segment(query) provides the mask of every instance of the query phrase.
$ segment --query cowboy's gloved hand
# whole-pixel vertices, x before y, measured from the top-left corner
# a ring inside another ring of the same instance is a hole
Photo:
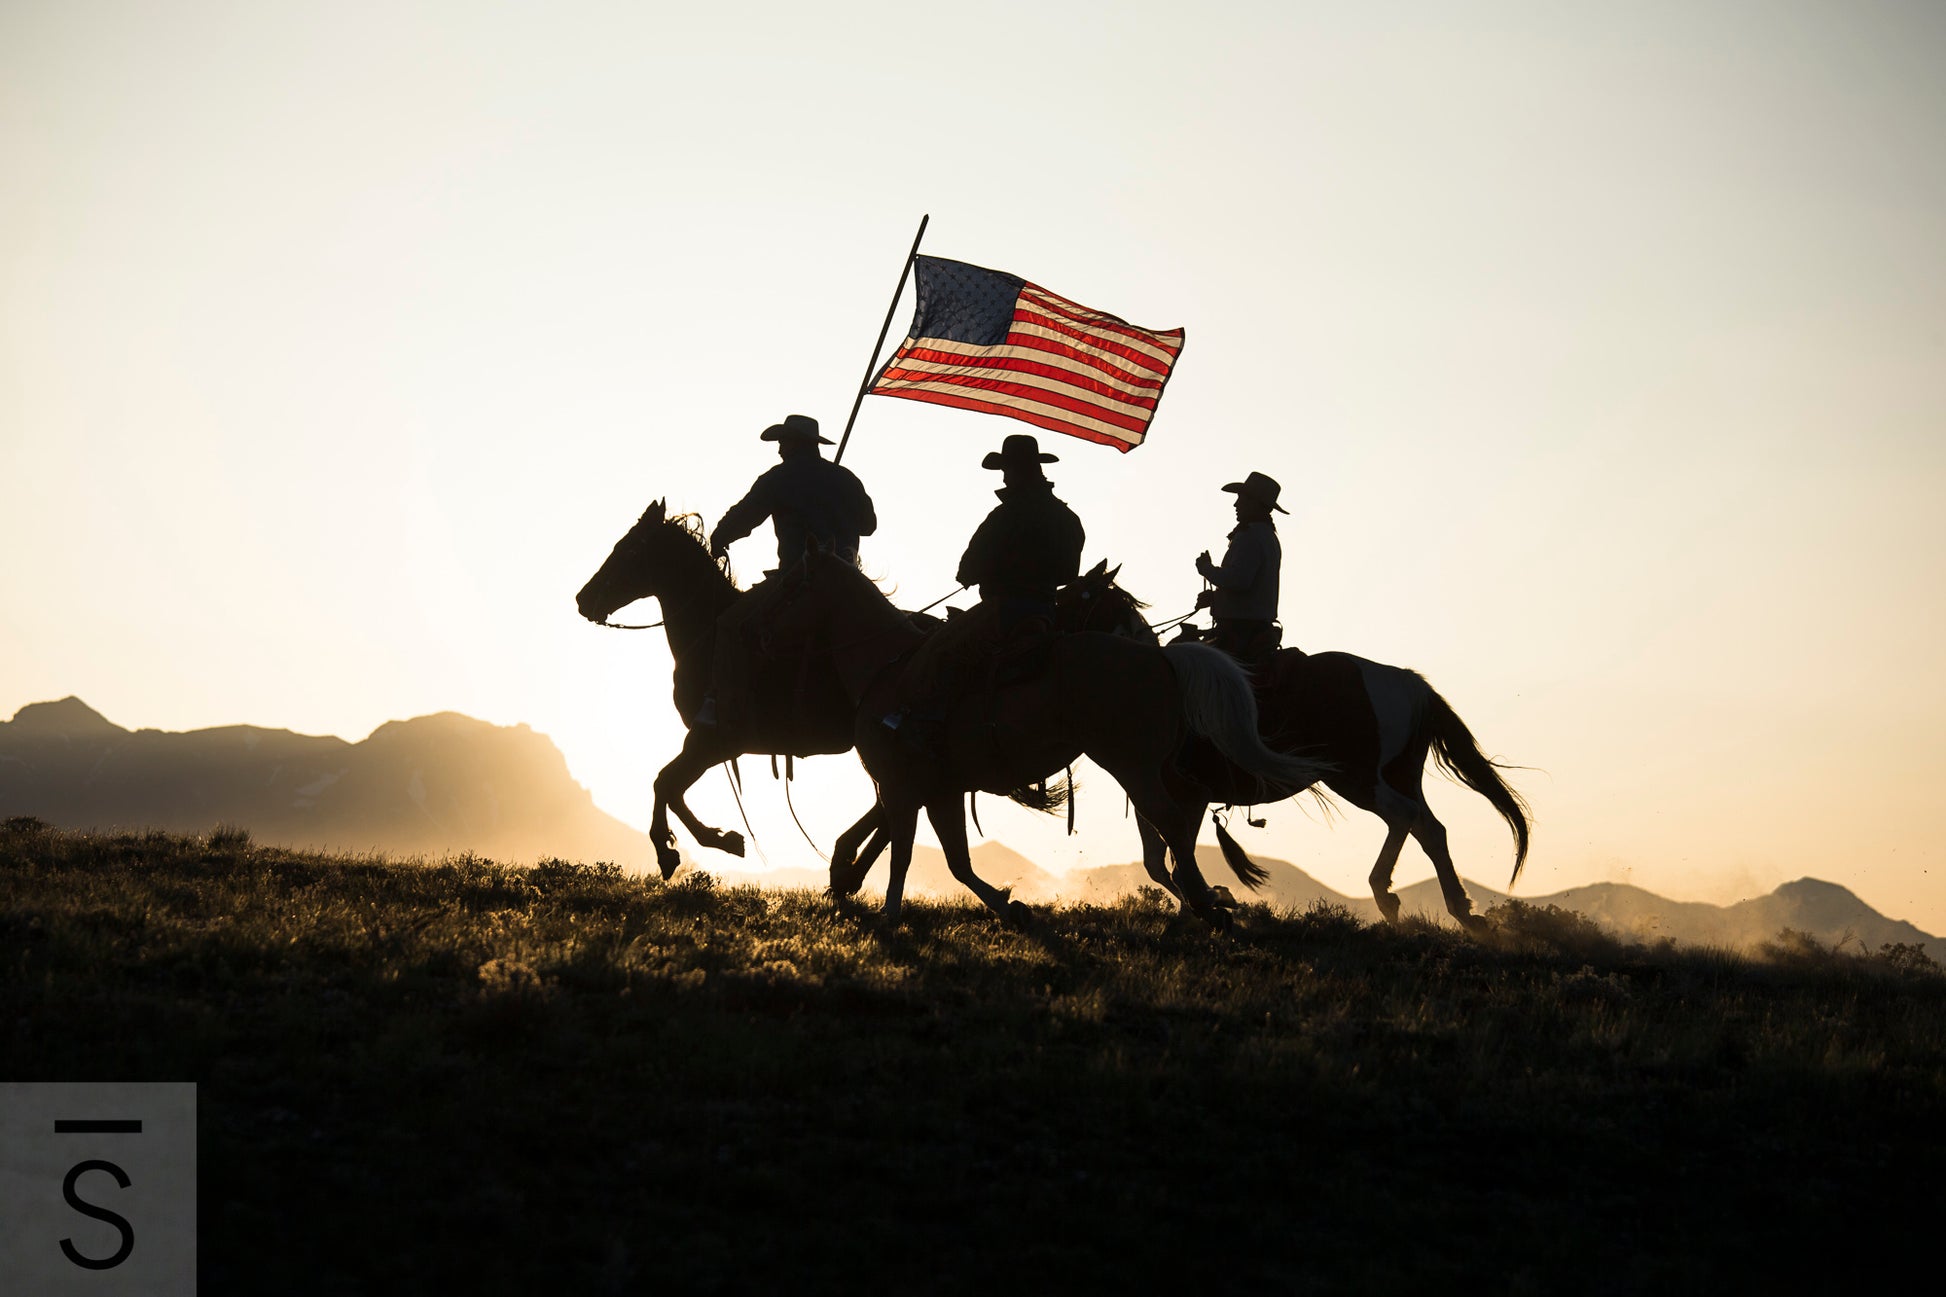
[[[1199,554],[1196,560],[1196,567],[1200,575],[1207,579],[1213,580],[1216,569],[1213,563],[1209,552],[1205,550]]]
[[[1195,600],[1194,607],[1200,609],[1210,605],[1214,592],[1206,589],[1198,592]]]
[[[722,559],[727,553],[728,545],[712,536],[710,544],[710,553],[713,559]]]

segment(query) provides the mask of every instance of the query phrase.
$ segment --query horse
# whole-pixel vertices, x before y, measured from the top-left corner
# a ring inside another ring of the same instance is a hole
[[[580,614],[600,625],[626,604],[651,596],[660,600],[668,645],[674,662],[674,704],[688,731],[680,752],[656,774],[651,835],[663,879],[671,878],[681,863],[667,819],[671,808],[702,846],[744,856],[744,835],[703,825],[687,806],[683,795],[709,767],[749,753],[801,756],[842,753],[851,749],[852,709],[831,672],[807,661],[757,657],[752,672],[752,705],[724,724],[697,726],[694,719],[709,686],[716,621],[740,595],[725,559],[711,557],[702,520],[695,514],[668,515],[664,499],[652,502],[575,597]],[[1056,810],[1066,795],[1065,785],[1056,784],[1040,789],[1016,788],[1006,795],[1034,810]],[[876,803],[846,834],[846,840],[861,840],[881,824]],[[924,625],[937,626],[936,619],[920,617]]]
[[[1247,677],[1230,657],[1200,644],[1156,645],[1098,633],[1059,634],[1048,642],[1044,667],[1018,683],[963,689],[948,699],[942,744],[938,753],[916,752],[880,719],[890,708],[904,664],[925,635],[850,563],[812,551],[772,620],[770,642],[824,656],[856,709],[852,741],[875,784],[892,856],[884,913],[897,918],[918,815],[923,808],[935,830],[952,874],[1002,919],[1018,922],[1030,911],[978,877],[971,867],[961,796],[974,789],[1005,793],[1087,755],[1115,778],[1174,858],[1173,891],[1214,926],[1228,926],[1230,913],[1218,906],[1196,865],[1192,846],[1201,805],[1188,809],[1166,788],[1165,767],[1191,733],[1204,736],[1264,792],[1286,795],[1321,778],[1326,769],[1315,762],[1272,751],[1258,738],[1256,710]]]
[[[700,519],[694,514],[668,515],[664,499],[652,503],[575,597],[579,613],[592,622],[605,623],[615,611],[641,598],[660,600],[668,645],[674,662],[673,687],[675,708],[688,730],[681,750],[655,777],[651,835],[663,879],[671,878],[681,862],[667,821],[670,808],[703,846],[741,857],[746,849],[742,834],[704,825],[687,806],[683,795],[708,768],[748,753],[805,756],[849,751],[852,713],[832,674],[759,659],[751,675],[753,704],[736,723],[697,726],[694,721],[709,684],[716,620],[740,595],[725,559],[712,558]],[[866,818],[875,821],[876,807]]]
[[[1335,651],[1312,653],[1283,648],[1256,675],[1263,739],[1274,749],[1312,754],[1331,765],[1321,784],[1351,804],[1382,818],[1388,832],[1368,881],[1384,918],[1396,923],[1402,904],[1390,885],[1406,837],[1415,838],[1436,868],[1448,912],[1469,931],[1484,928],[1450,858],[1446,831],[1425,800],[1421,782],[1429,755],[1448,776],[1486,798],[1507,823],[1515,842],[1511,887],[1518,880],[1530,846],[1530,807],[1500,776],[1507,766],[1485,756],[1462,719],[1418,672]],[[1064,614],[1072,623],[1154,644],[1158,639],[1141,612],[1146,606],[1115,584],[1115,573],[1100,565],[1062,591]],[[1260,785],[1210,750],[1191,748],[1179,765],[1189,780],[1203,791],[1205,804],[1258,805]],[[1246,883],[1257,888],[1267,878],[1217,822],[1217,834],[1226,860]],[[1171,887],[1162,863],[1163,843],[1139,821],[1146,871],[1160,886]]]
[[[1118,633],[1129,607],[1139,610],[1148,606],[1131,600],[1127,593],[1114,586],[1115,598],[1105,601],[1100,597],[1103,585],[1112,586],[1121,568],[1108,569],[1104,559],[1057,601],[1055,629],[1062,634],[1096,630]],[[860,820],[838,837],[830,860],[830,892],[835,895],[855,894],[890,841],[882,817],[873,812]],[[1075,790],[1066,777],[1040,785],[1038,800],[1022,795],[1036,790],[1022,789],[1008,795],[1018,803],[1048,813],[1067,806],[1072,831],[1072,800]]]

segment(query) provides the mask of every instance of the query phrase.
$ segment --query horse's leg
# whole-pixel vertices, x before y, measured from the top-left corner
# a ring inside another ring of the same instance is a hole
[[[682,796],[708,768],[741,754],[705,731],[690,731],[679,754],[658,773],[654,785],[658,811],[665,806],[672,809],[702,847],[726,851],[738,857],[744,856],[745,847],[743,836],[735,831],[724,832],[703,824],[687,806]],[[667,828],[665,817],[655,844],[659,863],[665,880],[674,873],[679,861]]]
[[[889,920],[897,920],[902,904],[903,890],[912,855],[918,810],[916,806],[902,806],[895,809],[882,804],[886,833],[890,839],[892,852],[884,912]]]
[[[1116,769],[1104,766],[1122,785],[1139,817],[1146,819],[1174,857],[1173,889],[1186,906],[1217,928],[1228,928],[1234,917],[1218,905],[1195,860],[1194,847],[1200,820],[1200,806],[1187,808],[1171,797],[1158,770]]]
[[[871,836],[860,853],[855,868],[861,881],[868,876],[872,866],[885,851],[889,845],[889,839],[886,831],[882,825]]]
[[[1387,784],[1356,771],[1348,771],[1333,776],[1326,782],[1331,791],[1353,806],[1380,817],[1386,825],[1387,835],[1368,879],[1376,903],[1385,922],[1397,923],[1402,903],[1391,886],[1396,865],[1417,813],[1418,800],[1399,793]]]
[[[1400,898],[1391,889],[1391,882],[1395,866],[1409,832],[1408,822],[1388,820],[1386,838],[1369,878],[1375,900],[1386,922],[1397,922],[1401,906]]]
[[[676,840],[668,826],[667,805],[658,794],[655,798],[649,834],[656,853],[658,866],[665,882],[680,865],[680,856],[676,849]]]
[[[1477,933],[1487,927],[1485,920],[1473,912],[1473,903],[1457,873],[1448,849],[1446,829],[1434,815],[1415,784],[1411,792],[1404,792],[1383,781],[1375,788],[1374,809],[1388,824],[1388,839],[1371,876],[1376,900],[1389,919],[1396,917],[1400,902],[1388,889],[1392,870],[1407,833],[1415,838],[1435,866],[1449,913],[1464,927]]]
[[[1412,823],[1411,832],[1435,866],[1449,913],[1465,928],[1476,933],[1486,930],[1488,925],[1485,919],[1474,912],[1472,901],[1458,875],[1448,850],[1446,829],[1422,803],[1422,810]]]
[[[835,895],[853,895],[862,885],[872,861],[883,847],[882,811],[876,800],[871,809],[854,824],[842,833],[834,846],[830,867],[830,890]],[[861,858],[859,847],[877,845]]]
[[[1423,773],[1431,745],[1427,700],[1431,693],[1423,679],[1398,669],[1367,665],[1360,674],[1372,715],[1373,730],[1367,742],[1377,749],[1375,780],[1347,799],[1383,817],[1389,833],[1370,877],[1374,897],[1387,919],[1395,921],[1401,905],[1389,884],[1406,835],[1414,837],[1435,866],[1449,913],[1466,929],[1477,932],[1487,927],[1484,919],[1474,913],[1472,902],[1459,878],[1448,850],[1446,830],[1429,807],[1422,790]]]
[[[1012,922],[1023,921],[1032,914],[1026,905],[1011,900],[1010,889],[993,887],[979,878],[972,868],[966,832],[964,813],[959,793],[955,791],[951,796],[927,804],[926,812],[938,838],[951,874],[1003,919]]]
[[[1169,874],[1167,866],[1167,847],[1161,836],[1146,819],[1138,816],[1136,824],[1143,851],[1143,866],[1147,874],[1156,884],[1181,903],[1181,896]]]

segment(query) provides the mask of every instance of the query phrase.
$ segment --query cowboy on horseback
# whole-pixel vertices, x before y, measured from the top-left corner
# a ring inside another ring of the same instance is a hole
[[[741,596],[717,621],[711,690],[697,715],[697,724],[730,724],[740,720],[748,698],[749,633],[779,599],[780,586],[770,578],[801,561],[808,545],[814,544],[856,564],[860,537],[873,534],[878,523],[871,498],[851,470],[823,459],[819,447],[833,443],[821,436],[816,419],[794,413],[763,431],[760,439],[777,443],[780,463],[760,476],[745,496],[726,511],[710,536],[710,554],[721,559],[732,543],[748,535],[767,518],[772,522],[778,548],[778,566]]]
[[[1214,587],[1198,594],[1196,607],[1210,607],[1215,627],[1202,638],[1249,666],[1263,664],[1278,650],[1282,631],[1276,624],[1282,551],[1271,513],[1289,513],[1277,503],[1280,487],[1274,479],[1253,470],[1242,482],[1227,483],[1222,489],[1235,494],[1236,527],[1228,534],[1229,545],[1221,565],[1214,564],[1207,549],[1196,557],[1196,570]]]
[[[978,586],[982,602],[930,636],[915,654],[902,679],[899,697],[905,706],[885,718],[888,726],[897,730],[909,716],[920,724],[906,730],[910,740],[926,747],[943,718],[940,698],[963,668],[981,660],[1002,644],[1053,630],[1057,590],[1077,577],[1086,533],[1075,513],[1055,495],[1041,465],[1059,461],[1057,456],[1041,451],[1033,435],[1016,434],[1005,437],[1000,451],[985,455],[982,468],[1002,471],[1004,486],[995,492],[1000,502],[980,524],[960,560],[956,580],[963,586]]]
[[[983,606],[993,605],[1003,633],[1031,621],[1040,629],[1052,624],[1056,592],[1077,576],[1086,533],[1076,514],[1056,496],[1041,466],[1059,460],[1055,455],[1040,451],[1033,435],[1017,434],[1006,437],[1000,451],[983,457],[982,468],[1003,471],[1003,487],[994,493],[1001,501],[980,524],[961,559],[956,578],[963,586],[979,586]]]

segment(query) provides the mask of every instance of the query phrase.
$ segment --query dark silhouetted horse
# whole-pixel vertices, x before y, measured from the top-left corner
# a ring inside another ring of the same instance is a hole
[[[851,707],[833,674],[806,663],[757,660],[750,679],[752,702],[738,723],[698,727],[693,722],[709,685],[716,621],[740,594],[723,563],[711,557],[702,525],[695,515],[666,515],[664,500],[653,502],[577,595],[577,608],[589,621],[604,622],[617,610],[639,599],[658,598],[674,667],[674,703],[688,731],[681,752],[656,775],[651,834],[663,878],[671,877],[681,862],[666,818],[670,807],[702,846],[744,855],[743,835],[703,825],[685,804],[684,794],[708,768],[744,754],[812,755],[846,752],[851,746]]]
[[[642,598],[658,598],[674,667],[674,705],[688,730],[681,752],[656,775],[651,836],[663,878],[671,878],[681,862],[667,821],[670,808],[703,846],[741,857],[746,850],[743,835],[702,824],[687,806],[683,795],[708,768],[748,753],[805,756],[846,752],[851,748],[853,707],[829,666],[802,658],[754,657],[750,703],[734,721],[708,727],[693,724],[708,689],[717,619],[740,595],[725,563],[710,556],[704,527],[695,514],[667,515],[664,500],[652,503],[577,595],[577,609],[588,619],[602,624],[619,609]],[[1007,796],[1033,809],[1054,810],[1066,795],[1063,784],[1011,790]],[[859,842],[881,825],[876,803],[845,837]],[[935,619],[921,617],[923,626],[937,626]]]
[[[1107,634],[1068,634],[1051,639],[1043,668],[1018,684],[965,684],[948,691],[945,726],[938,751],[918,750],[883,724],[909,656],[925,635],[850,563],[814,551],[792,575],[794,585],[771,620],[771,640],[787,651],[824,657],[857,707],[852,739],[876,784],[892,855],[886,913],[898,913],[919,811],[927,812],[955,877],[999,915],[1018,919],[1026,908],[979,878],[971,867],[962,797],[972,789],[1007,793],[1087,756],[1122,784],[1134,809],[1175,858],[1171,888],[1189,907],[1218,925],[1229,921],[1199,873],[1192,848],[1203,803],[1187,804],[1169,792],[1165,769],[1190,735],[1205,737],[1255,787],[1258,800],[1284,796],[1319,779],[1326,771],[1315,762],[1271,751],[1258,739],[1256,709],[1246,675],[1229,656],[1199,644],[1159,646]]]

